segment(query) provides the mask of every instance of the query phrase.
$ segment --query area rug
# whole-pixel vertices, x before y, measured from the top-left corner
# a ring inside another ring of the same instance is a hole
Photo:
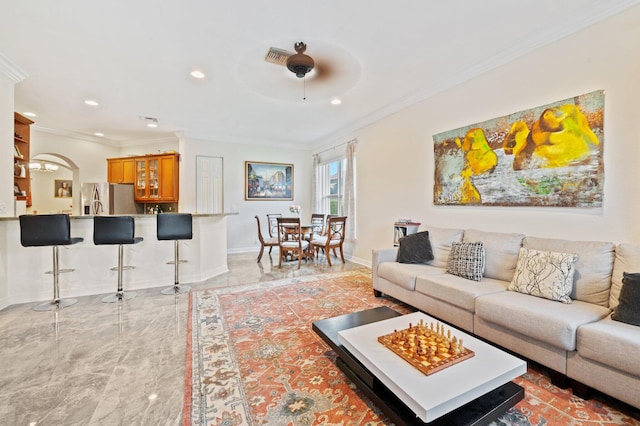
[[[343,374],[335,365],[335,353],[310,328],[314,321],[383,305],[405,314],[414,310],[390,298],[376,298],[372,295],[370,270],[361,270],[323,274],[238,286],[192,292],[190,296],[186,386],[182,425],[275,425],[390,425],[386,418]],[[586,401],[572,395],[571,391],[556,388],[542,372],[529,368],[527,373],[515,381],[525,388],[526,398],[493,423],[502,425],[640,425],[632,416],[596,400]]]

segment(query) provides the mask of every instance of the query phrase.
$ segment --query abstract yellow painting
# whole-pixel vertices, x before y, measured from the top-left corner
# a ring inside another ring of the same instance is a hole
[[[603,154],[604,132],[603,124],[604,112],[604,92],[600,90],[582,95],[441,133],[433,135],[435,164],[434,205],[538,206],[583,207],[594,208],[602,206],[604,173]]]

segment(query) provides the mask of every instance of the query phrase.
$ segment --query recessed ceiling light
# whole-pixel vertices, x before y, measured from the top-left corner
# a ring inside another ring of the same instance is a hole
[[[25,112],[22,114],[28,117],[36,117],[37,115],[37,114],[30,112]]]
[[[343,102],[339,99],[336,98],[331,101],[332,106],[333,105],[339,105]]]
[[[156,128],[159,126],[155,123],[148,123],[147,126],[151,128]]]
[[[206,76],[205,75],[202,71],[198,70],[194,70],[189,74],[193,77],[198,79],[202,79]]]
[[[94,135],[99,137],[103,137],[104,135],[104,133],[99,132],[95,132]]]
[[[89,99],[90,100],[85,100],[85,104],[91,106],[97,106],[100,104],[97,101]]]

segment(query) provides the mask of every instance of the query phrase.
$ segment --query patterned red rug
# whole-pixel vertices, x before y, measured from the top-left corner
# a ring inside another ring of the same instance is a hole
[[[325,274],[202,291],[192,292],[190,299],[186,386],[183,425],[387,425],[388,421],[367,398],[360,393],[335,365],[335,353],[310,329],[313,321],[384,305],[406,314],[413,310],[392,299],[372,297],[370,271],[364,270]],[[525,388],[526,398],[503,415],[495,424],[504,425],[640,425],[633,417],[597,400],[586,401],[572,395],[571,390],[563,390],[551,385],[547,377],[530,367],[528,372],[516,381]]]

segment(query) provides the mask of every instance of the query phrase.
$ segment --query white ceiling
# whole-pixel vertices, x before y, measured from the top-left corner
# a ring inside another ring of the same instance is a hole
[[[181,133],[189,137],[228,142],[244,142],[308,148],[327,138],[339,136],[620,12],[639,4],[640,0],[438,0],[338,0],[312,1],[110,0],[42,0],[2,1],[0,8],[0,70],[9,68],[25,79],[16,85],[15,110],[37,112],[36,125],[53,131],[81,135],[91,141],[95,132],[103,132],[105,142],[117,145],[160,138]],[[319,73],[306,79],[306,84],[283,67],[263,61],[270,46],[292,50],[296,41],[305,41],[308,55],[315,59]],[[159,126],[151,130],[140,117],[157,117]],[[206,79],[196,80],[188,74],[195,68],[206,72]],[[100,105],[94,108],[84,104],[85,99],[95,99]],[[333,106],[329,100],[339,96],[343,105]]]

